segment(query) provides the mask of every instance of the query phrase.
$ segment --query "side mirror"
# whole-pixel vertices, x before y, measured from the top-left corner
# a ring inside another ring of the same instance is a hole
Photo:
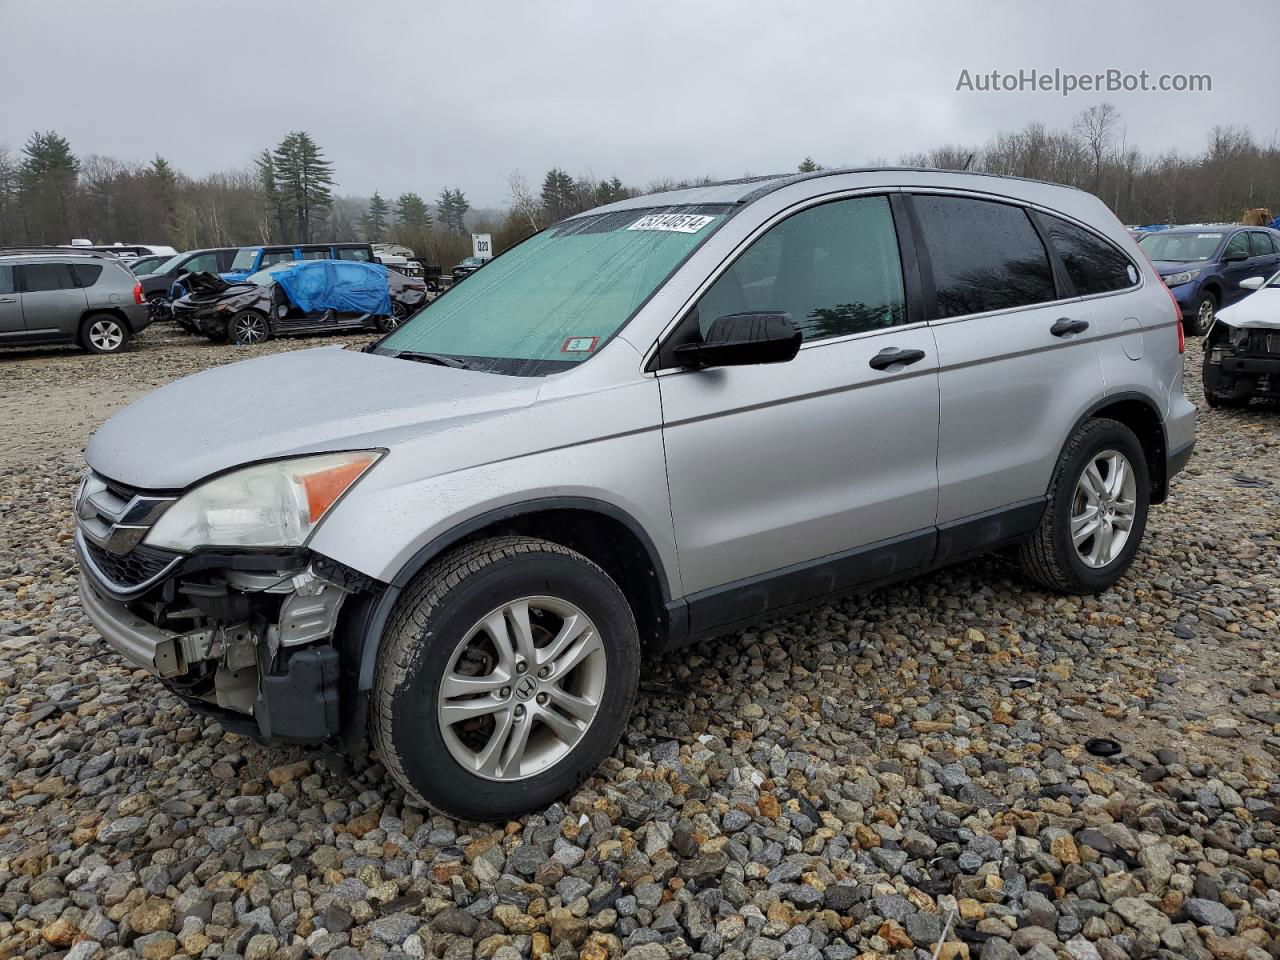
[[[1266,278],[1261,276],[1256,276],[1242,280],[1239,284],[1240,288],[1255,291],[1260,289],[1266,284]]]
[[[674,348],[674,356],[679,365],[696,368],[788,362],[797,355],[803,337],[787,313],[733,313],[719,317],[713,322],[703,339]]]
[[[1242,262],[1249,258],[1247,253],[1241,252],[1234,252],[1223,257],[1223,262],[1226,263]]]

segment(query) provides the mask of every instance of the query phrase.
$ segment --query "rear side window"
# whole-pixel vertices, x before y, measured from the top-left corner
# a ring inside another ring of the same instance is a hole
[[[1251,252],[1252,256],[1269,256],[1273,253],[1271,239],[1268,235],[1261,233],[1250,233]]]
[[[24,292],[37,292],[73,288],[77,285],[73,279],[70,265],[63,263],[38,263],[22,265]]]
[[[78,263],[71,266],[80,287],[87,287],[93,286],[98,280],[102,272],[103,268],[101,264]]]
[[[889,201],[884,197],[861,197],[827,203],[795,213],[756,240],[703,296],[698,305],[700,330],[705,334],[716,319],[736,312],[787,312],[807,342],[891,327],[905,322],[905,304],[899,252]]]
[[[293,250],[290,249],[282,251],[267,251],[263,253],[261,260],[259,264],[259,270],[275,264],[294,260]]]
[[[1051,215],[1039,214],[1049,240],[1065,267],[1077,294],[1086,295],[1117,291],[1135,286],[1140,276],[1129,259],[1113,246],[1081,227]]]
[[[936,317],[945,318],[1032,305],[1056,299],[1055,283],[1046,250],[1025,211],[1017,206],[962,197],[918,195],[913,199],[932,266],[937,303]]]
[[[194,256],[182,264],[180,270],[187,273],[205,272],[216,273],[218,269],[218,254],[214,251]]]
[[[368,250],[363,248],[339,248],[335,251],[337,259],[365,262],[371,262],[372,258]]]
[[[318,250],[306,250],[302,251],[302,258],[305,260],[319,260],[330,259],[328,249],[320,249]]]
[[[0,265],[0,295],[12,294],[16,292],[15,276],[14,267],[11,265]]]

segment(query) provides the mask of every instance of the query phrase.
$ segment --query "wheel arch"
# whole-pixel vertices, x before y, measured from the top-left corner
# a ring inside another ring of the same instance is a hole
[[[1064,450],[1072,435],[1088,420],[1105,418],[1120,422],[1133,431],[1143,449],[1147,461],[1151,504],[1158,504],[1166,499],[1168,488],[1167,463],[1168,445],[1163,418],[1155,401],[1142,393],[1127,392],[1107,396],[1093,405],[1075,423],[1063,444]]]
[[[352,693],[365,694],[371,689],[382,633],[402,590],[434,559],[463,544],[488,537],[511,534],[538,537],[575,550],[599,565],[621,588],[636,617],[644,653],[660,650],[668,629],[666,605],[670,597],[669,581],[657,548],[641,524],[623,509],[605,501],[581,497],[551,497],[519,502],[493,509],[458,523],[423,546],[400,568],[380,595],[355,614],[342,643],[345,655],[353,655],[358,663]]]

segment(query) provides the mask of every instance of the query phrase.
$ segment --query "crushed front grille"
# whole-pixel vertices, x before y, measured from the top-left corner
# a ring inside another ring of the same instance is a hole
[[[125,587],[136,587],[157,575],[179,555],[172,552],[140,544],[128,553],[122,556],[111,553],[86,539],[84,545],[94,566],[108,579],[115,584]]]

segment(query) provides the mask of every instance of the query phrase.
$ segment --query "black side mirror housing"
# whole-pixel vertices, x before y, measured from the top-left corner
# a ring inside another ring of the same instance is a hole
[[[674,358],[681,366],[697,368],[789,362],[797,355],[803,337],[787,313],[749,312],[721,316],[712,323],[704,338],[675,347]]]

